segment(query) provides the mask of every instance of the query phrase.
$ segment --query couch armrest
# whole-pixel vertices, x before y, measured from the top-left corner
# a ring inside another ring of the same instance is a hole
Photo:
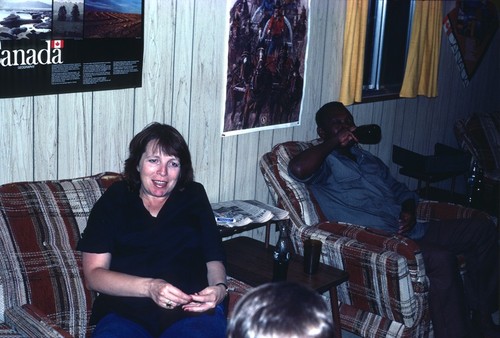
[[[381,231],[347,223],[339,223],[327,221],[317,225],[317,229],[325,231],[329,234],[333,234],[342,237],[352,238],[367,248],[376,252],[387,251],[395,252],[404,257],[410,262],[415,260],[415,255],[420,252],[419,246],[412,240],[400,235],[394,235]]]
[[[236,304],[242,296],[252,288],[251,286],[236,279],[228,275],[227,281],[228,287],[228,302],[227,306],[228,316],[229,317],[233,314],[234,308]]]
[[[361,226],[351,224],[330,222],[324,222],[317,225],[301,229],[301,239],[312,238],[319,239],[323,242],[322,259],[324,263],[346,271],[349,275],[349,280],[337,288],[340,301],[353,306],[358,309],[380,315],[404,324],[409,328],[419,324],[424,318],[427,305],[427,294],[429,290],[429,282],[425,272],[423,257],[417,244],[411,240],[400,236],[393,236],[385,233],[368,230]]]
[[[2,322],[1,324],[0,322],[0,338],[23,338],[23,336],[8,325],[7,324]]]
[[[20,306],[16,306],[5,310],[5,321],[6,323],[24,336],[33,337],[72,338],[71,334],[55,324],[40,310],[35,306],[31,304],[27,304]]]
[[[349,275],[349,280],[337,288],[340,301],[353,306],[358,309],[380,315],[399,322],[409,327],[417,325],[423,320],[428,307],[427,296],[429,289],[429,282],[425,272],[423,257],[417,244],[413,241],[401,236],[395,236],[380,232],[373,231],[357,225],[331,222],[323,222],[317,225],[300,229],[300,238],[294,237],[295,243],[307,238],[319,239],[323,242],[322,259],[324,263],[346,271]],[[298,249],[302,250],[301,245],[297,245]],[[298,235],[297,231],[294,236]]]
[[[489,220],[496,224],[497,220],[486,212],[476,209],[457,204],[424,200],[419,202],[416,212],[417,219],[423,221],[441,220],[466,219],[476,217],[487,220]]]

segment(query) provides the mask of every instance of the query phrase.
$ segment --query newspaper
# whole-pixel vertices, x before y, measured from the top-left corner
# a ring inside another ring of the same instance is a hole
[[[222,226],[233,227],[243,226],[252,223],[264,223],[271,220],[279,220],[288,218],[288,212],[272,206],[267,205],[261,202],[252,200],[234,200],[232,201],[220,202],[211,204],[217,224]]]
[[[262,202],[255,200],[246,200],[243,202],[251,204],[258,207],[269,210],[273,215],[273,217],[271,220],[277,221],[280,220],[288,219],[289,215],[289,212],[283,209],[278,208],[274,206],[268,205]]]

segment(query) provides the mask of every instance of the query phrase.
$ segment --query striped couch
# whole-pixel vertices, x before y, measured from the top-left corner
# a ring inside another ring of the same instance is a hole
[[[428,303],[429,282],[426,274],[422,256],[416,243],[401,236],[390,236],[353,224],[327,222],[317,203],[306,186],[292,179],[288,174],[287,167],[290,159],[317,141],[305,142],[290,141],[278,144],[261,158],[260,167],[267,185],[277,205],[289,212],[292,223],[291,235],[296,251],[303,254],[302,241],[307,238],[320,239],[323,243],[322,262],[347,271],[350,279],[338,287],[341,323],[342,329],[352,332],[363,337],[433,337],[433,332]],[[418,205],[417,216],[420,220],[466,218],[475,215],[490,217],[477,210],[456,205],[422,200]]]
[[[10,183],[0,186],[0,337],[88,337],[93,328],[87,325],[91,307],[95,294],[85,288],[82,277],[81,260],[81,253],[74,250],[81,233],[85,227],[90,210],[102,193],[114,182],[121,179],[121,175],[114,173],[104,173],[82,178],[52,181]],[[248,290],[248,286],[229,277],[230,297],[230,310],[239,296]]]

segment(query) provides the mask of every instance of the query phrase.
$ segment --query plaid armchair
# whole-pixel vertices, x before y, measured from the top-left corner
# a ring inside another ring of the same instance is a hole
[[[500,217],[500,202],[499,198],[500,194],[500,111],[488,113],[475,113],[468,117],[455,122],[454,127],[454,133],[460,147],[472,155],[473,159],[483,171],[484,175],[483,180],[483,195],[480,203],[484,209]]]
[[[86,226],[88,216],[95,202],[111,184],[121,179],[121,175],[114,173],[104,173],[82,178],[48,181],[11,183],[0,186],[0,337],[88,337],[94,328],[87,324],[95,294],[87,289],[84,284],[81,262],[81,252],[74,250],[81,233]],[[250,286],[229,277],[229,312],[238,298],[248,290]]]
[[[341,328],[364,337],[433,337],[433,331],[429,313],[428,298],[429,282],[426,275],[422,256],[416,243],[402,236],[388,236],[367,228],[352,224],[327,222],[313,196],[305,185],[296,181],[289,176],[287,168],[290,159],[317,141],[307,142],[290,141],[276,145],[271,151],[263,155],[260,161],[260,168],[276,205],[289,211],[292,225],[291,236],[295,249],[299,253],[303,253],[303,240],[307,238],[320,239],[323,243],[322,262],[349,272],[349,281],[338,287],[340,307]],[[421,201],[417,208],[417,216],[420,220],[466,218],[478,214],[489,217],[477,210],[451,204],[428,201]]]

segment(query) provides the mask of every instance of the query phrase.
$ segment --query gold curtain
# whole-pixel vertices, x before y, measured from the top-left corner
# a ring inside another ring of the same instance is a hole
[[[346,105],[350,105],[354,102],[361,102],[362,96],[363,74],[367,20],[369,1],[363,0],[348,0],[346,8],[346,19],[345,23],[342,72],[340,95],[339,101]]]
[[[419,95],[424,95],[429,97],[433,97],[437,96],[437,86],[438,68],[442,27],[442,1],[416,1],[415,10],[412,27],[409,50],[406,65],[402,88],[400,94],[401,97],[413,98]]]

